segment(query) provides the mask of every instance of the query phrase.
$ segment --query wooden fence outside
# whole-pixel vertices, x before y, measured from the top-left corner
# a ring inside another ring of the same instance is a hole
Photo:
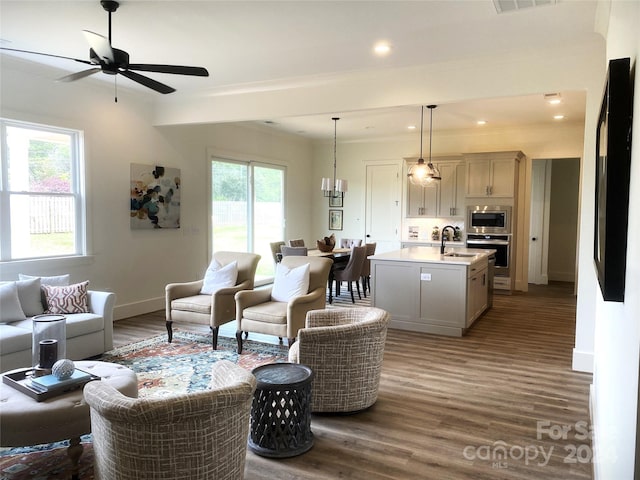
[[[30,199],[30,234],[37,234],[66,233],[75,231],[75,218],[74,197],[56,197],[32,196]]]

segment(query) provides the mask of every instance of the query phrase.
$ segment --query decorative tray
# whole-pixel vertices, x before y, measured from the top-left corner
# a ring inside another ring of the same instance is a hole
[[[34,369],[30,368],[26,368],[6,373],[2,375],[2,382],[40,402],[56,396],[61,395],[80,388],[90,381],[99,380],[100,377],[78,369],[75,371],[82,373],[82,377],[75,380],[60,382],[60,385],[52,385],[48,387],[39,386],[32,381]]]

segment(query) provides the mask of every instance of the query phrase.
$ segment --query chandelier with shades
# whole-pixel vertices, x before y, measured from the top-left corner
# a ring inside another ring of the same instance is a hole
[[[348,189],[347,180],[338,179],[336,178],[337,160],[337,121],[341,118],[337,117],[333,117],[334,125],[334,154],[333,175],[333,179],[329,178],[322,178],[322,190],[325,197],[330,197],[334,198],[343,197],[345,193]]]

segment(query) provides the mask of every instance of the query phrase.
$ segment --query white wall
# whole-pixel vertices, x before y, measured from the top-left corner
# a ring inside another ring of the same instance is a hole
[[[624,303],[604,302],[598,288],[593,266],[584,280],[594,294],[592,303],[586,297],[581,300],[585,308],[593,308],[595,312],[594,370],[592,400],[594,431],[594,448],[596,453],[595,480],[622,479],[634,479],[634,465],[636,452],[638,396],[638,380],[640,333],[640,217],[640,145],[636,134],[632,148],[629,226],[627,241],[626,293]],[[640,47],[640,2],[611,2],[607,41],[607,59],[630,57],[635,76],[634,89],[635,89],[633,130],[640,133],[640,77],[637,70]],[[584,246],[580,249],[587,250],[591,250]]]
[[[113,102],[113,90],[88,79],[71,84],[53,82],[60,75],[55,70],[45,75],[34,72],[28,62],[3,61],[1,89],[1,116],[9,118],[84,130],[87,172],[88,234],[88,257],[64,260],[0,263],[0,280],[16,279],[18,273],[41,275],[71,272],[73,282],[89,279],[91,289],[112,291],[117,294],[116,319],[164,308],[164,288],[167,283],[201,278],[210,256],[207,231],[209,174],[207,152],[215,152],[236,158],[268,161],[286,166],[289,196],[286,200],[289,229],[293,235],[307,236],[310,228],[311,208],[308,200],[311,147],[308,142],[295,137],[269,134],[257,130],[229,125],[218,125],[156,128],[151,126],[153,108],[147,97],[134,96],[120,87],[118,103]],[[131,162],[181,168],[182,181],[181,228],[173,230],[131,230],[129,224],[129,183]]]

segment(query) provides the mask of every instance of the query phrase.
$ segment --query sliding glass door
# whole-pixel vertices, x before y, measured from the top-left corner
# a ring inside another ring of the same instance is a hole
[[[262,256],[256,275],[256,282],[264,281],[273,277],[274,266],[269,243],[284,239],[284,168],[257,162],[242,162],[218,158],[214,158],[211,165],[212,205],[212,251],[228,250],[233,251],[244,251],[258,253]]]

